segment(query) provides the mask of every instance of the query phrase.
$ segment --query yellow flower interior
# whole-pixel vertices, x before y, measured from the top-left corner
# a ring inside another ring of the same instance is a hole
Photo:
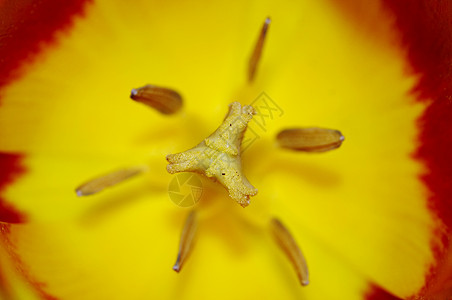
[[[410,157],[416,146],[416,121],[425,107],[415,102],[409,92],[416,79],[405,72],[404,53],[395,47],[390,18],[375,4],[366,6],[363,17],[375,21],[362,27],[329,1],[192,2],[116,1],[100,0],[88,7],[86,18],[78,19],[69,34],[60,34],[58,45],[47,49],[19,80],[2,91],[3,106],[0,110],[1,150],[27,153],[25,164],[28,172],[4,193],[5,198],[30,215],[31,224],[12,227],[11,234],[24,265],[35,280],[46,283],[45,290],[60,299],[138,299],[160,296],[181,299],[197,298],[236,299],[254,298],[361,299],[370,280],[399,296],[408,296],[422,287],[425,274],[433,260],[430,246],[435,225],[426,207],[426,192],[418,178],[424,167]],[[264,128],[254,125],[259,137],[242,155],[244,172],[260,192],[246,210],[235,204],[219,185],[204,180],[204,193],[199,205],[200,219],[197,244],[183,271],[177,275],[171,268],[175,259],[180,231],[188,211],[168,202],[167,185],[173,177],[165,171],[165,156],[191,147],[214,130],[224,115],[226,105],[234,100],[249,105],[263,90],[284,112],[283,116],[268,120]],[[295,126],[319,126],[341,130],[346,140],[340,149],[324,154],[305,154],[277,149],[274,138],[279,130]],[[303,249],[311,274],[311,285],[301,288],[289,263],[266,233],[267,224],[273,215],[283,220]],[[134,165],[149,162],[149,174],[92,197],[77,198],[73,188],[90,177],[120,167]],[[182,94],[185,105],[180,113],[167,117],[128,99],[130,89],[147,83],[173,88]],[[268,15],[273,19],[253,85],[247,83],[247,63],[263,21]]]

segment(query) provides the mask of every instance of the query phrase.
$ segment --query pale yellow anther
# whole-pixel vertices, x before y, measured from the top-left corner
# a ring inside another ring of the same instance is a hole
[[[210,178],[218,180],[228,191],[231,198],[235,200],[245,208],[249,203],[249,197],[257,194],[257,189],[252,186],[242,172],[240,151],[242,139],[247,127],[248,123],[252,118],[255,113],[254,107],[246,105],[242,107],[239,102],[234,102],[229,105],[229,111],[223,122],[217,130],[195,147],[183,152],[175,154],[171,154],[166,157],[169,163],[167,167],[167,171],[172,174],[179,172],[193,172],[203,174]]]

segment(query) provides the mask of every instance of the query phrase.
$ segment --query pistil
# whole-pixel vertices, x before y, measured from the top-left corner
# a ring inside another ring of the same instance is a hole
[[[257,194],[257,189],[252,186],[242,172],[240,151],[242,139],[247,127],[248,122],[250,121],[255,113],[254,107],[245,105],[242,108],[239,102],[233,102],[229,107],[229,111],[223,122],[216,131],[196,146],[186,151],[175,154],[171,154],[166,157],[168,162],[167,171],[172,174],[179,172],[193,172],[203,174],[208,177],[219,181],[229,192],[229,196],[242,206],[245,207],[249,204],[249,197]]]

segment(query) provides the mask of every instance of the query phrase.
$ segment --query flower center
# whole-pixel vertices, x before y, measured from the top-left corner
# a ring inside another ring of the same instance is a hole
[[[183,152],[167,155],[167,171],[171,174],[182,172],[190,172],[202,174],[223,185],[229,193],[230,197],[243,207],[249,206],[250,197],[256,195],[258,191],[248,180],[242,172],[241,151],[243,138],[249,123],[257,112],[251,105],[242,105],[238,102],[234,102],[229,105],[229,110],[224,120],[214,132],[194,147]],[[341,133],[336,130],[319,128],[293,128],[281,131],[276,138],[280,147],[297,151],[312,152],[324,152],[340,147],[344,139]],[[131,98],[155,109],[163,114],[170,115],[180,110],[183,104],[181,94],[171,89],[149,85],[132,90]],[[309,284],[307,265],[304,256],[290,232],[281,221],[276,218],[271,218],[269,225],[276,242],[291,262],[294,267],[301,285]],[[91,180],[79,186],[76,190],[78,196],[85,196],[97,193],[106,188],[117,184],[129,178],[148,170],[149,168],[140,166],[119,170]],[[173,268],[176,272],[180,271],[192,248],[198,222],[196,208],[189,213],[182,231],[177,259]],[[248,79],[250,83],[255,76],[270,22],[268,17],[264,23],[249,62]]]
[[[167,171],[172,174],[180,172],[193,172],[203,174],[210,178],[218,180],[228,191],[231,198],[237,201],[241,206],[246,207],[249,203],[249,197],[257,194],[257,189],[253,187],[242,173],[240,151],[242,139],[247,127],[248,123],[256,112],[252,106],[242,106],[237,102],[233,102],[229,107],[229,111],[223,122],[216,131],[196,146],[183,152],[175,154],[171,154],[166,157],[169,163],[167,167]]]

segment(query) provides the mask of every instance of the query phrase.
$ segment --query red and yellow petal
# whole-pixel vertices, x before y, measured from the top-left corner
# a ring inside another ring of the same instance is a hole
[[[0,174],[0,222],[17,223],[21,223],[26,220],[26,216],[21,212],[16,209],[13,205],[3,198],[3,194],[8,187],[13,184],[15,179],[21,175],[25,170],[22,164],[23,157],[21,155],[8,153],[0,153],[0,165],[2,170]]]
[[[440,246],[433,244],[435,252],[436,262],[432,267],[426,279],[426,283],[420,295],[429,299],[446,299],[452,295],[452,266],[450,236],[452,223],[451,202],[450,195],[452,191],[452,171],[449,167],[452,163],[452,156],[450,152],[452,129],[450,118],[452,114],[452,106],[450,100],[452,96],[452,70],[451,66],[452,58],[452,4],[447,1],[384,1],[385,5],[396,14],[395,22],[402,35],[402,40],[407,52],[409,61],[413,71],[419,75],[420,79],[413,90],[419,101],[428,103],[428,107],[419,120],[420,134],[419,132],[420,144],[414,155],[428,168],[422,175],[422,180],[430,191],[428,198],[428,207],[441,222],[444,226],[438,234],[442,241]]]
[[[430,267],[435,262],[430,243],[440,243],[434,233],[440,226],[429,211],[426,199],[428,192],[418,178],[424,171],[423,165],[411,158],[416,149],[418,129],[416,123],[426,106],[417,102],[411,91],[418,78],[406,75],[403,50],[393,46],[398,37],[393,31],[391,16],[381,6],[365,7],[366,13],[378,21],[378,42],[367,37],[375,31],[366,32],[372,28],[354,29],[355,23],[333,14],[327,20],[321,19],[311,30],[303,29],[305,35],[318,37],[314,45],[307,44],[294,45],[292,60],[296,67],[286,66],[287,72],[275,72],[278,83],[269,82],[266,91],[283,108],[289,107],[282,117],[266,128],[273,137],[280,128],[291,128],[300,124],[306,126],[321,126],[340,129],[345,136],[345,142],[339,150],[318,156],[286,152],[274,155],[271,143],[258,142],[244,156],[250,166],[259,165],[254,174],[249,176],[250,180],[260,182],[254,184],[261,187],[256,206],[270,195],[272,200],[268,212],[283,216],[289,228],[296,228],[295,234],[303,243],[307,258],[312,251],[305,235],[329,245],[332,252],[360,272],[370,281],[383,287],[399,297],[411,296],[421,289]],[[316,260],[311,258],[310,270],[325,270],[325,265],[313,265]],[[297,79],[306,85],[299,89],[287,89],[285,83],[289,86],[297,87]],[[313,57],[320,57],[311,68]],[[331,27],[337,35],[330,38]],[[294,98],[298,103],[294,111]],[[267,178],[260,175],[268,172]],[[316,17],[316,11],[310,10]]]
[[[28,215],[32,223],[12,228],[5,236],[11,256],[18,257],[29,281],[40,283],[37,291],[63,299],[132,298],[160,295],[171,297],[208,297],[219,292],[225,297],[244,298],[259,295],[270,298],[355,299],[377,294],[369,292],[368,283],[373,282],[393,295],[405,297],[415,294],[423,287],[426,275],[437,259],[431,247],[439,245],[437,232],[441,225],[428,208],[427,197],[433,190],[435,199],[447,188],[448,177],[434,177],[448,172],[439,160],[448,153],[430,154],[436,144],[422,143],[420,153],[432,173],[427,176],[429,191],[418,178],[426,171],[423,164],[410,158],[419,146],[414,143],[419,133],[416,123],[428,104],[417,103],[410,91],[416,85],[417,77],[407,75],[404,52],[393,46],[398,37],[387,13],[379,5],[364,9],[368,18],[377,22],[364,23],[346,18],[341,10],[327,2],[287,4],[155,4],[142,2],[142,8],[99,1],[87,6],[85,19],[77,19],[69,35],[58,35],[58,44],[48,48],[27,70],[23,77],[2,89],[3,105],[0,110],[1,150],[24,154],[21,164],[28,171],[2,192],[4,199]],[[260,187],[260,194],[246,211],[232,205],[223,190],[210,186],[212,201],[224,203],[202,218],[199,243],[183,272],[177,276],[171,271],[178,235],[185,215],[166,200],[165,187],[171,177],[164,172],[164,154],[194,145],[220,121],[230,100],[251,102],[264,89],[285,111],[284,116],[265,127],[266,132],[245,154],[245,169]],[[282,126],[317,125],[341,129],[347,138],[341,149],[323,156],[305,156],[273,151],[270,139]],[[313,276],[312,284],[306,289],[299,288],[289,266],[276,248],[264,236],[261,225],[271,213],[283,218],[306,253]],[[84,179],[115,167],[134,163],[148,160],[156,172],[88,200],[76,198],[72,189]],[[179,89],[186,101],[185,112],[170,120],[127,100],[129,89],[147,82]],[[246,61],[260,25],[268,14],[273,21],[258,75],[253,86],[246,88]],[[428,141],[443,117],[433,122],[426,117]],[[238,216],[259,218],[257,229],[244,224]],[[434,278],[443,282],[449,273],[446,267]],[[444,285],[431,285],[430,291],[442,291]],[[434,207],[443,209],[445,200],[438,200]],[[264,171],[270,172],[270,176],[259,176]],[[447,129],[436,138],[447,136]],[[442,127],[451,128],[446,119]],[[50,225],[43,220],[58,221]],[[90,202],[98,204],[90,210]]]
[[[83,14],[85,4],[90,1],[84,0],[76,0],[64,3],[48,0],[40,1],[39,4],[32,1],[23,0],[21,1],[2,1],[0,4],[0,11],[2,20],[1,25],[1,39],[2,43],[0,49],[0,67],[1,71],[0,76],[0,85],[2,87],[20,77],[26,69],[26,65],[34,61],[44,49],[56,44],[56,33],[69,29],[73,22],[73,18]]]

